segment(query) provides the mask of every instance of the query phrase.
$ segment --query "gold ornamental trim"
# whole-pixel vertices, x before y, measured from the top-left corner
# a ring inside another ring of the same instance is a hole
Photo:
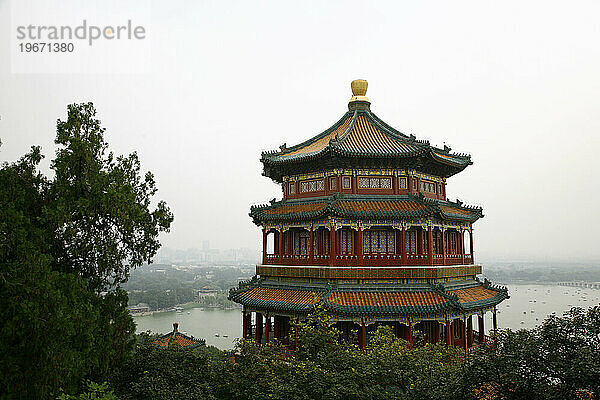
[[[438,279],[464,277],[481,274],[482,270],[481,265],[469,265],[434,267],[337,267],[315,266],[294,266],[262,265],[256,266],[256,274],[262,277],[313,278],[326,279],[359,279],[370,280],[393,279]]]

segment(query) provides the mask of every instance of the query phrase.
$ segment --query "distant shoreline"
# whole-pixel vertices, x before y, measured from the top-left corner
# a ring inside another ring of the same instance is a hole
[[[600,289],[600,282],[573,281],[562,281],[558,282],[548,281],[539,281],[517,280],[498,280],[493,282],[494,284],[503,285],[515,284],[530,285],[558,286],[573,287],[586,287],[592,289]]]
[[[162,313],[182,311],[197,308],[212,309],[216,309],[226,311],[241,309],[241,306],[230,306],[226,307],[222,305],[204,305],[195,301],[179,304],[175,306],[154,310],[138,313],[134,313],[130,312],[131,317],[149,316],[155,313]]]

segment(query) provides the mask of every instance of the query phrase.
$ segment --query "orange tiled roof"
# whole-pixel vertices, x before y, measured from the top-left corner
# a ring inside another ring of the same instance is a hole
[[[393,136],[383,131],[374,124],[372,120],[363,114],[359,114],[356,119],[355,123],[345,139],[340,142],[339,148],[351,152],[377,154],[401,154],[418,152],[423,150],[423,145],[412,143],[405,137],[397,136]]]
[[[423,306],[440,305],[448,300],[435,292],[385,292],[381,291],[377,292],[356,292],[334,292],[329,296],[328,301],[332,303],[344,306],[356,306],[360,307],[379,306],[391,306],[395,307],[402,306]]]
[[[466,303],[476,301],[487,300],[492,298],[498,295],[497,291],[486,288],[482,286],[477,286],[468,288],[449,291],[450,295],[451,294],[457,295],[461,303]]]
[[[354,163],[358,159],[386,158],[386,165],[393,164],[403,168],[415,165],[413,158],[419,158],[419,167],[423,172],[440,174],[446,177],[456,174],[471,164],[470,155],[453,153],[449,147],[440,148],[433,146],[427,141],[417,140],[415,136],[403,134],[383,121],[371,111],[369,102],[350,102],[348,110],[338,121],[325,131],[297,145],[287,148],[283,146],[279,150],[264,152],[261,158],[265,168],[264,174],[279,182],[297,168],[297,163],[316,162],[310,168],[315,168],[318,164],[329,167],[333,156],[334,164],[342,160],[337,158],[347,159],[342,164]]]
[[[264,212],[271,215],[289,214],[296,213],[317,212],[323,210],[327,205],[327,203],[320,202],[318,203],[309,203],[290,205],[285,205],[268,209]]]
[[[169,333],[157,339],[152,343],[160,347],[167,347],[170,345],[177,344],[182,347],[187,348],[195,347],[204,343],[202,340],[196,339],[185,335],[179,332],[175,332],[173,333]]]
[[[350,114],[346,114],[342,120],[335,125],[339,125],[329,133],[319,139],[304,147],[301,147],[296,150],[288,152],[284,151],[282,153],[282,157],[289,157],[298,155],[303,154],[308,154],[321,151],[322,150],[329,145],[330,140],[336,137],[336,136],[340,136],[347,130],[350,125],[352,118]]]
[[[474,281],[467,285],[451,285],[450,290],[431,286],[413,287],[400,284],[360,285],[351,285],[341,284],[335,288],[321,284],[311,283],[304,291],[285,284],[271,282],[265,287],[260,280],[244,284],[230,292],[230,299],[253,309],[266,310],[285,310],[290,312],[306,314],[317,304],[322,303],[325,309],[336,315],[435,315],[442,316],[449,312],[453,313],[484,309],[495,305],[509,297],[505,288],[485,287]]]
[[[358,195],[343,195],[339,196],[331,196],[325,199],[321,198],[317,200],[285,200],[261,206],[252,206],[250,214],[258,225],[263,221],[308,219],[322,217],[330,210],[330,214],[352,218],[377,218],[382,217],[389,218],[422,217],[439,213],[437,205],[412,196]],[[473,217],[472,213],[466,215]]]
[[[450,206],[440,205],[440,209],[445,213],[450,214],[471,215],[472,215],[472,211],[459,208]]]
[[[312,305],[316,303],[320,300],[322,293],[306,290],[292,290],[275,288],[261,287],[256,287],[244,293],[244,298],[275,302],[284,302],[305,305]]]
[[[389,201],[374,200],[370,201],[341,201],[336,205],[341,209],[346,211],[363,212],[401,212],[425,210],[427,206],[421,203],[414,201]]]
[[[292,159],[321,152],[329,146],[331,141],[336,139],[333,146],[342,151],[359,154],[400,155],[413,155],[426,152],[429,145],[414,140],[394,130],[380,121],[370,113],[349,112],[331,128],[323,133],[299,145],[283,150],[275,156],[282,160]]]

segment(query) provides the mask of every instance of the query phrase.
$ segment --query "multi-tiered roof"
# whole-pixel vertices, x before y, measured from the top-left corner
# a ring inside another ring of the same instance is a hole
[[[450,148],[446,146],[441,149],[433,146],[427,141],[419,140],[413,135],[406,135],[388,125],[370,111],[370,103],[364,95],[357,94],[350,100],[348,112],[337,122],[327,130],[298,145],[288,148],[284,145],[277,151],[266,152],[262,154],[261,160],[264,165],[264,175],[282,183],[283,176],[332,168],[348,167],[359,168],[393,168],[416,169],[422,172],[444,177],[449,177],[461,171],[472,163],[469,155],[452,153]],[[366,86],[363,92],[358,87],[355,93],[366,93]]]
[[[394,321],[405,323],[454,319],[484,313],[509,296],[507,290],[476,279],[482,268],[474,264],[473,253],[472,224],[483,216],[482,209],[446,199],[446,179],[460,172],[473,163],[469,155],[455,153],[447,146],[440,148],[394,129],[373,113],[366,95],[367,81],[357,80],[352,83],[353,96],[343,117],[327,130],[296,146],[281,145],[280,150],[262,153],[263,174],[282,185],[284,199],[251,208],[250,215],[254,223],[263,227],[263,263],[257,266],[257,276],[230,292],[230,298],[245,306],[247,310],[268,315],[304,316],[317,305],[323,306],[337,321]],[[267,251],[267,236],[275,235],[272,253]],[[470,240],[469,251],[464,248]]]

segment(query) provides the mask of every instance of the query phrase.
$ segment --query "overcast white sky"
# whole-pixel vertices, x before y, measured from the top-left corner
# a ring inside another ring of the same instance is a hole
[[[347,109],[351,79],[367,78],[373,112],[398,129],[472,155],[474,164],[448,181],[448,196],[484,206],[485,217],[475,224],[475,252],[484,258],[600,259],[599,164],[600,137],[600,2],[451,1],[427,2],[231,2],[169,1],[117,2],[108,8],[105,2],[80,2],[70,13],[90,20],[100,13],[119,21],[130,19],[145,25],[150,48],[151,72],[122,74],[12,74],[9,61],[10,39],[15,34],[10,27],[9,2],[0,0],[0,161],[15,160],[33,144],[41,145],[46,156],[45,169],[53,155],[56,118],[65,118],[67,103],[93,101],[105,127],[110,148],[119,154],[137,151],[145,168],[155,173],[160,197],[167,201],[176,216],[172,231],[162,239],[165,246],[176,248],[201,247],[202,240],[210,240],[212,247],[260,247],[261,235],[248,216],[250,205],[281,196],[279,186],[261,175],[260,153],[285,143],[293,145],[330,127]],[[50,24],[56,9],[45,12]]]

